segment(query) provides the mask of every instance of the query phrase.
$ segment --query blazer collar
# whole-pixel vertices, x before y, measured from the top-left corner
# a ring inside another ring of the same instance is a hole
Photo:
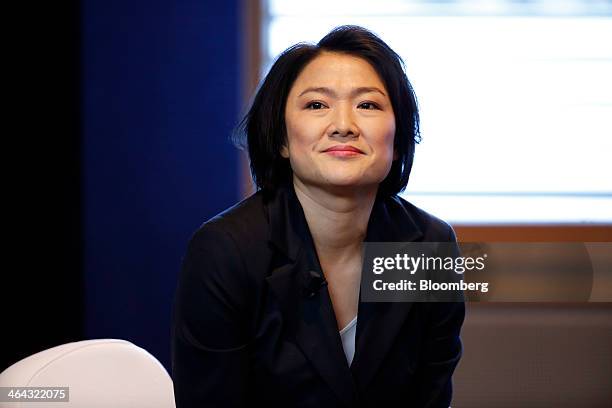
[[[282,252],[295,262],[298,253],[303,245],[312,243],[312,239],[302,207],[296,195],[292,184],[288,183],[280,186],[275,191],[267,206],[270,226],[270,241]]]
[[[276,259],[272,272],[266,279],[278,300],[289,330],[293,332],[299,346],[321,376],[347,406],[353,405],[375,374],[412,306],[408,303],[371,303],[359,302],[355,354],[350,368],[346,361],[331,300],[303,210],[291,183],[277,189],[266,205],[270,228],[269,242],[284,256]],[[365,242],[405,242],[419,240],[423,235],[414,220],[397,198],[383,198],[377,197],[369,220]]]

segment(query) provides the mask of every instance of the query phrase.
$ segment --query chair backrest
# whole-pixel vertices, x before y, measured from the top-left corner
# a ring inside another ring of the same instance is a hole
[[[40,402],[0,403],[0,407],[23,408],[27,407],[60,406],[67,408],[85,407],[90,408],[102,407],[125,408],[175,408],[172,380],[160,362],[145,350],[125,340],[113,339],[96,339],[64,344],[32,355],[12,365],[0,374],[0,387],[69,387],[69,402],[63,402],[44,404]]]

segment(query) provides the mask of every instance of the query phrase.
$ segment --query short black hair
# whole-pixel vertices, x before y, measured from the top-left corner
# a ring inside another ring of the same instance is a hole
[[[291,180],[292,174],[289,160],[281,156],[280,152],[287,139],[285,116],[285,107],[290,90],[299,74],[309,62],[324,52],[342,53],[362,58],[371,64],[382,80],[389,94],[395,117],[396,131],[393,144],[398,157],[393,162],[390,172],[379,186],[379,193],[388,196],[395,195],[405,189],[412,168],[416,143],[420,142],[418,105],[414,91],[405,73],[405,67],[402,58],[374,33],[362,27],[353,25],[343,25],[333,29],[315,45],[303,42],[293,45],[279,55],[259,87],[248,111],[233,132],[232,139],[237,146],[248,149],[252,177],[258,189],[275,190],[281,183]]]

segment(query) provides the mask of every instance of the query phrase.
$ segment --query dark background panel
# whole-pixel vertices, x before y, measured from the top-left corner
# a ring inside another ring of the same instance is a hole
[[[7,277],[2,288],[3,310],[10,311],[10,329],[2,331],[5,344],[0,370],[29,355],[66,342],[97,338],[123,338],[151,352],[170,370],[170,322],[173,296],[180,264],[189,237],[201,223],[238,200],[238,151],[229,143],[228,136],[239,118],[241,80],[239,54],[241,31],[238,0],[224,2],[155,0],[151,1],[82,0],[38,5],[23,11],[15,60],[21,64],[17,77],[10,80],[19,88],[13,101],[16,150],[19,164],[9,173],[15,187],[11,194],[17,205],[10,217],[17,225],[11,233],[11,256],[19,266],[2,272]]]
[[[3,190],[4,205],[3,244],[5,257],[2,267],[0,289],[3,317],[1,330],[0,370],[23,358],[44,349],[82,338],[83,310],[81,263],[82,259],[80,183],[80,158],[79,53],[80,46],[79,27],[80,6],[78,1],[67,0],[55,3],[29,3],[8,12],[9,25],[4,60],[10,73],[5,74],[3,128],[3,180],[8,182]]]
[[[227,139],[238,118],[240,89],[238,5],[236,1],[219,2],[150,0],[125,2],[117,1],[85,0],[83,14],[83,216],[85,319],[84,334],[86,338],[118,337],[131,341],[152,353],[169,369],[171,305],[181,258],[189,238],[198,225],[238,199],[238,153]]]

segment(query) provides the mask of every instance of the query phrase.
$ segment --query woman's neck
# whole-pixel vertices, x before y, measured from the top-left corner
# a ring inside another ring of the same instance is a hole
[[[294,186],[297,197],[301,204],[318,254],[321,261],[333,259],[334,261],[341,262],[346,258],[360,252],[362,242],[365,237],[370,216],[375,201],[377,190],[377,186],[367,188],[346,190],[332,192],[322,188],[305,185],[298,180],[294,179]]]

